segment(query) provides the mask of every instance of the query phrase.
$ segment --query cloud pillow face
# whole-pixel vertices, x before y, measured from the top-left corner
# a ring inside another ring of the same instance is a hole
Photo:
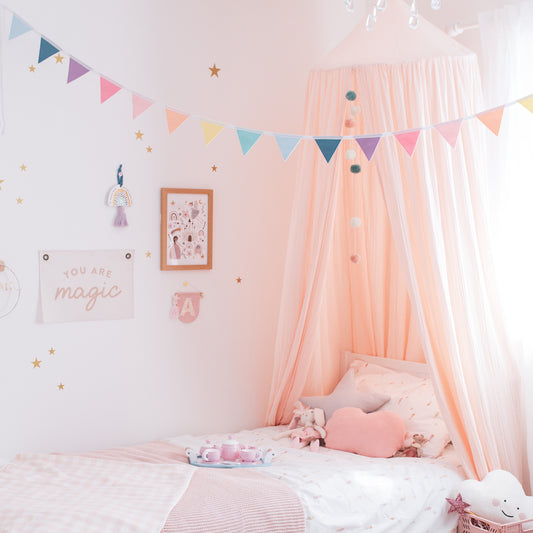
[[[470,504],[468,510],[481,517],[497,523],[503,524],[515,522],[531,518],[533,519],[533,497],[527,496],[517,478],[507,471],[501,470],[494,470],[486,475],[482,481],[472,480],[462,481],[458,489],[464,502]]]

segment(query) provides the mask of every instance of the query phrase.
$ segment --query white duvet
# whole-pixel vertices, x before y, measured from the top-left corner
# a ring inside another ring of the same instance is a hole
[[[454,454],[449,453],[438,459],[419,458],[401,458],[375,459],[321,447],[315,454],[308,447],[300,450],[292,449],[288,439],[274,440],[274,435],[284,428],[271,427],[236,433],[231,437],[246,445],[275,449],[276,455],[271,466],[258,468],[258,472],[284,481],[297,493],[303,504],[306,516],[306,532],[311,533],[328,533],[332,532],[357,533],[370,531],[374,533],[448,533],[455,530],[457,523],[457,514],[448,514],[449,505],[444,498],[456,498],[458,485],[463,477]],[[189,435],[168,439],[172,443],[197,449],[208,439],[213,443],[224,441],[228,436],[220,434],[195,437]]]

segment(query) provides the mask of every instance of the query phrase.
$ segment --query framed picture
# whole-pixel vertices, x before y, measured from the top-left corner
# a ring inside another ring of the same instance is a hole
[[[163,188],[161,192],[161,270],[202,269],[212,269],[213,211],[213,191],[205,189],[183,189]]]

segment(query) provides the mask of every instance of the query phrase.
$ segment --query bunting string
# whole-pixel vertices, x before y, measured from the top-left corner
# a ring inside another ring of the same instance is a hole
[[[284,162],[288,159],[302,140],[311,140],[315,142],[327,163],[331,160],[342,140],[355,140],[364,154],[367,160],[371,160],[382,138],[387,137],[394,137],[411,158],[415,150],[421,131],[436,129],[451,147],[455,147],[462,123],[468,120],[479,119],[494,135],[498,135],[505,108],[519,103],[525,107],[529,112],[533,113],[533,93],[526,96],[487,110],[448,121],[404,130],[358,135],[316,135],[280,133],[241,127],[217,121],[195,114],[179,110],[170,105],[156,101],[124,86],[70,55],[67,51],[39,32],[17,14],[0,4],[7,11],[12,14],[12,18],[8,40],[12,40],[31,31],[40,36],[38,63],[42,62],[61,51],[69,56],[67,83],[68,85],[90,72],[100,77],[100,103],[104,103],[121,90],[128,92],[132,97],[132,118],[135,119],[154,105],[165,109],[166,118],[169,134],[173,133],[188,119],[195,119],[200,121],[206,145],[212,142],[223,129],[232,129],[236,131],[243,155],[246,155],[262,136],[274,136]]]

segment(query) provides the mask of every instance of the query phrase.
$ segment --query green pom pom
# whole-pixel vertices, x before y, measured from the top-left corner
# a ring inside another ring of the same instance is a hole
[[[354,164],[350,166],[350,171],[353,173],[359,173],[361,170],[361,166],[357,164]]]
[[[352,91],[348,91],[345,96],[346,96],[346,99],[350,100],[348,101],[353,101],[356,99],[356,95],[355,91],[351,90]]]

